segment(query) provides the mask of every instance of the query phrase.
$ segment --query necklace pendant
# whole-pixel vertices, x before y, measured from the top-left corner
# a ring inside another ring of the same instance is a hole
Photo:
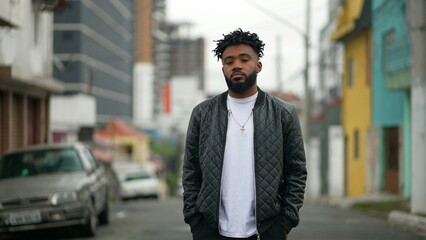
[[[240,129],[242,134],[244,134],[245,129],[244,126]]]

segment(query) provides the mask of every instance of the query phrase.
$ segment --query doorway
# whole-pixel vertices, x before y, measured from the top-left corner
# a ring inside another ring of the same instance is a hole
[[[399,194],[399,127],[392,127],[390,128],[385,128],[385,164],[386,162],[385,169],[385,190],[394,193]]]

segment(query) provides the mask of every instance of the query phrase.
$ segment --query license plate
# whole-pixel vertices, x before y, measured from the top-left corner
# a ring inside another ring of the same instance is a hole
[[[10,224],[13,225],[21,225],[28,224],[37,223],[41,222],[41,215],[40,211],[27,211],[23,212],[11,213],[9,216]]]

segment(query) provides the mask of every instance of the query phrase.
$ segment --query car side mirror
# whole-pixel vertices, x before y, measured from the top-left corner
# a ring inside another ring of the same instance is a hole
[[[87,169],[86,172],[88,176],[89,176],[94,173],[95,170],[92,168],[91,169]]]

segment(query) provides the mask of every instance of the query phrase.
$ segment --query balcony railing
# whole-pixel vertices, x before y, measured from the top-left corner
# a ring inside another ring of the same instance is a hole
[[[66,0],[38,0],[40,5],[40,10],[43,11],[49,11],[57,13],[61,13],[67,8],[67,4]]]
[[[391,43],[389,43],[385,46],[384,61],[383,60],[386,79],[386,87],[390,90],[402,90],[410,88],[411,84],[411,67],[412,63],[411,44],[411,40],[406,37],[404,37]]]

